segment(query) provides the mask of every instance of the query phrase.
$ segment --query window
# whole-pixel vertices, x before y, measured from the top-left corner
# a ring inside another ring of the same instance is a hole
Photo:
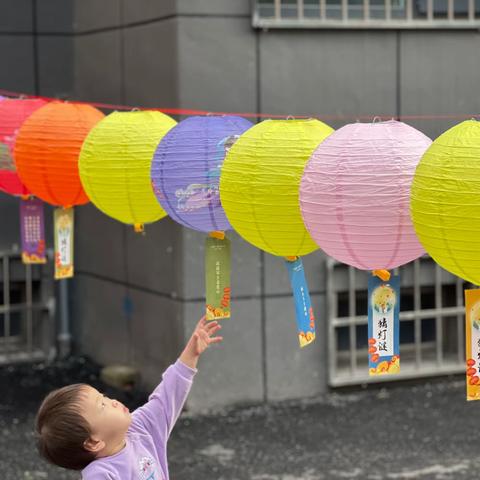
[[[327,260],[327,314],[329,373],[330,386],[338,386],[363,383],[371,381],[392,381],[403,378],[411,378],[464,372],[465,339],[464,334],[464,295],[463,290],[469,286],[460,279],[443,270],[426,256],[398,269],[401,276],[400,344],[401,374],[381,377],[368,377],[367,290],[367,278],[369,274],[338,263],[330,259]]]
[[[54,339],[53,332],[54,326],[53,311],[54,305],[52,296],[53,283],[51,277],[46,275],[46,269],[40,265],[22,265],[20,254],[13,252],[0,252],[0,365],[19,362],[44,360],[48,358],[54,347]]]
[[[479,29],[480,23],[480,0],[256,0],[253,18],[253,23],[255,27],[280,28],[345,28],[350,26],[358,28],[471,28]]]

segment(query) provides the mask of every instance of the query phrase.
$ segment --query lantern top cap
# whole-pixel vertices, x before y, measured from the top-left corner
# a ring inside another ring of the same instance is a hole
[[[368,128],[373,127],[398,126],[414,128],[409,125],[403,121],[394,119],[384,120],[378,120],[379,117],[375,117],[372,121],[365,121],[363,122],[358,120],[354,122],[343,125],[339,130],[346,127],[350,128],[357,127],[364,128],[362,127]]]
[[[359,122],[357,123],[372,125],[376,126],[379,125],[392,124],[396,124],[403,123],[403,122],[396,120],[392,118],[388,120],[381,120],[381,118],[380,117],[376,117],[370,122]]]
[[[319,119],[311,117],[312,118],[297,118],[289,117],[291,118],[277,119],[270,119],[264,120],[273,123],[283,123],[283,124],[287,122],[290,123],[300,123],[317,122],[321,122]]]
[[[188,122],[201,120],[222,119],[228,120],[231,119],[243,119],[243,117],[237,115],[231,114],[230,114],[229,114],[207,113],[209,114],[203,115],[196,115],[188,116],[188,117],[184,119],[179,123]]]
[[[121,115],[125,116],[126,115],[145,114],[154,113],[154,114],[167,115],[162,112],[153,109],[149,110],[140,110],[137,108],[132,110],[124,111],[114,110],[108,115],[107,116],[117,115]]]

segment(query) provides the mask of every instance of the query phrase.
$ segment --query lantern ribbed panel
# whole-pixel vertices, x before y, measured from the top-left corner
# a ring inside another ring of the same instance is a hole
[[[278,256],[290,256],[305,255],[318,248],[304,227],[300,212],[298,193],[300,179],[306,163],[313,151],[334,130],[323,122],[311,120],[266,120],[256,125],[242,135],[233,146],[228,153],[223,166],[220,182],[220,193],[222,205],[233,228],[246,240],[262,250]]]
[[[300,186],[300,204],[305,224],[313,239],[328,255],[341,262],[364,270],[391,269],[408,262],[422,255],[424,251],[415,234],[409,213],[410,188],[416,166],[431,142],[424,134],[400,121],[363,124],[359,123],[346,125],[335,132],[316,149],[306,167]]]
[[[152,181],[158,200],[171,218],[186,227],[205,232],[229,230],[231,227],[221,206],[218,187],[221,169],[227,151],[242,133],[252,127],[252,123],[240,117],[228,116],[198,116],[185,119],[167,133],[158,146],[152,164]]]
[[[414,177],[411,194],[411,214],[416,233],[427,252],[441,267],[470,282],[480,286],[480,125],[479,121],[470,120],[461,123],[448,130],[436,139],[421,159]]]
[[[83,142],[89,132],[97,122],[104,117],[103,113],[91,106],[58,102],[51,102],[33,113],[23,124],[17,137],[14,154],[20,179],[33,194],[50,204],[64,207],[84,204],[89,201],[81,185],[78,169],[78,159]]]
[[[17,173],[13,156],[13,152],[16,139],[20,127],[29,116],[38,109],[46,104],[45,100],[37,99],[9,99],[0,102],[0,190],[12,195],[24,195],[28,194],[28,190],[20,180]]]
[[[82,183],[88,196],[98,209],[117,220],[127,224],[141,224],[154,222],[167,215],[158,203],[151,186],[150,171],[152,158],[156,148],[161,139],[176,123],[172,118],[160,112],[148,111],[135,111],[133,112],[115,112],[102,119],[90,133],[84,143],[79,162],[79,168]]]

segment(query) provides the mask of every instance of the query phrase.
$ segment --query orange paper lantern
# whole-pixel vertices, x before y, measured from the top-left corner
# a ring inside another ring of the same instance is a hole
[[[52,102],[34,112],[23,124],[17,136],[14,153],[18,175],[30,192],[51,205],[66,207],[88,203],[88,198],[84,191],[80,180],[78,168],[78,160],[81,148],[84,140],[94,125],[104,117],[103,113],[91,106],[87,105],[58,102]]]

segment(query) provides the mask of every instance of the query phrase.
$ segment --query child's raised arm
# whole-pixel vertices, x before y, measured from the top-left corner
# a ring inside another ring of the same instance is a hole
[[[222,337],[213,336],[222,327],[216,322],[207,322],[204,316],[199,322],[188,343],[178,360],[165,371],[161,382],[150,396],[148,402],[133,413],[133,418],[131,429],[137,433],[148,432],[158,441],[165,444],[181,412],[191,387],[199,357],[211,344],[222,342]]]

